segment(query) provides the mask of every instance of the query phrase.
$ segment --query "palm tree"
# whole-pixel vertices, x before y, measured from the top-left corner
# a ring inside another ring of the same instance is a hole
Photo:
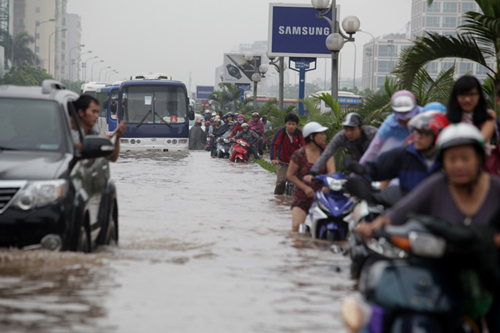
[[[403,86],[408,89],[412,87],[412,84],[419,70],[428,63],[437,59],[453,57],[467,59],[482,65],[492,72],[490,79],[500,79],[500,0],[475,0],[481,9],[483,14],[476,12],[468,12],[463,15],[463,24],[458,27],[458,37],[440,35],[435,33],[427,33],[426,36],[418,38],[414,45],[401,57],[395,70]],[[433,3],[433,0],[427,0],[429,5]]]
[[[11,52],[9,52],[9,58],[12,62],[12,66],[16,66],[22,63],[26,63],[31,66],[36,66],[36,56],[34,52],[28,46],[35,41],[34,37],[29,35],[26,31],[19,33],[14,39],[11,38],[10,44],[12,47]]]

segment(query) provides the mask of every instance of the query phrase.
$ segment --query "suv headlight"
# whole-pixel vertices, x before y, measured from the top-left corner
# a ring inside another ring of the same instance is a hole
[[[63,197],[67,191],[67,182],[64,180],[53,180],[49,181],[37,181],[28,183],[25,188],[21,190],[14,205],[23,210],[29,210],[36,207],[40,207],[56,203]]]

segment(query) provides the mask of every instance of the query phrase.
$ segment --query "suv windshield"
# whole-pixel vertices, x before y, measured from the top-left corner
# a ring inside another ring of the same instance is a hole
[[[186,122],[187,107],[186,103],[185,90],[180,87],[152,86],[139,86],[135,87],[126,87],[122,96],[123,120],[128,123],[159,123],[164,121],[168,123],[182,123]]]
[[[52,101],[29,100],[7,99],[0,99],[0,149],[29,150],[47,150],[52,151],[59,150],[62,144],[62,128],[59,116],[58,107],[56,103]]]

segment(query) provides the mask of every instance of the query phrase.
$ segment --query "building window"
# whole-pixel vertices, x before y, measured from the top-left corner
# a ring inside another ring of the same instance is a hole
[[[444,31],[443,34],[445,36],[451,36],[456,38],[457,37],[457,33],[454,31]]]
[[[38,39],[36,40],[40,39],[40,34],[38,33],[35,34],[35,39]]]
[[[433,2],[433,4],[429,6],[427,6],[427,12],[432,13],[439,13],[441,10],[441,3],[439,2]]]
[[[455,17],[443,17],[443,27],[448,28],[456,28],[457,26],[457,18]]]
[[[65,42],[62,42],[61,45],[64,50],[66,47],[66,46]]]
[[[397,57],[397,46],[391,45],[379,45],[378,48],[378,56],[381,57]]]
[[[41,52],[40,51],[40,47],[38,46],[36,46],[35,51],[37,53]]]
[[[457,2],[444,2],[443,5],[443,13],[457,13]]]
[[[433,74],[438,74],[438,63],[436,62],[432,62],[426,65],[426,67],[427,72],[432,75]]]
[[[36,7],[35,11],[36,13],[40,13],[40,8],[38,7]]]
[[[471,63],[460,63],[459,66],[459,73],[460,75],[464,75],[467,74],[472,73],[473,68],[473,64]]]
[[[475,11],[476,9],[475,3],[473,2],[462,2],[462,13],[465,13],[471,11]]]
[[[63,18],[62,21],[62,25],[65,26],[66,26],[66,18]]]
[[[385,84],[386,78],[385,76],[383,77],[378,76],[377,79],[377,87],[376,87],[377,89],[383,87]]]
[[[378,68],[377,72],[380,73],[389,73],[393,71],[395,65],[395,61],[378,61]]]
[[[426,17],[426,27],[440,27],[440,18],[435,16],[430,16]]]
[[[480,64],[476,64],[476,75],[487,75],[489,72],[489,70],[484,66]]]
[[[442,62],[441,65],[441,71],[446,71],[453,67],[455,63],[453,62]]]

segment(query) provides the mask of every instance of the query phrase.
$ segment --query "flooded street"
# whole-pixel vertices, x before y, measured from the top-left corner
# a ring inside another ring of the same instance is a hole
[[[353,283],[348,277],[349,260],[339,254],[332,254],[326,244],[316,243],[290,232],[291,226],[290,199],[273,195],[275,176],[254,163],[247,165],[236,165],[225,160],[211,159],[206,152],[165,154],[147,153],[125,154],[112,167],[112,174],[118,189],[119,200],[120,246],[116,248],[102,248],[96,253],[85,255],[72,253],[26,252],[7,250],[0,251],[0,332],[324,332],[343,332],[338,307],[343,297],[352,291]]]

